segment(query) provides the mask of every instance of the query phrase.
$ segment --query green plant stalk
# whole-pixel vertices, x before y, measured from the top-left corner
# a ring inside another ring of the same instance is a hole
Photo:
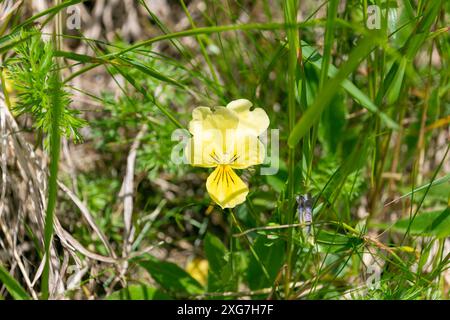
[[[328,74],[329,66],[331,62],[331,51],[333,46],[334,36],[334,28],[337,12],[337,8],[339,1],[335,0],[330,0],[328,6],[326,27],[325,36],[324,47],[320,77],[320,87],[324,87],[323,86],[325,82],[328,78]]]
[[[50,250],[54,228],[53,224],[56,205],[58,187],[57,182],[60,153],[61,136],[60,131],[60,119],[62,112],[62,104],[60,98],[61,84],[61,80],[59,76],[59,67],[58,66],[52,75],[51,83],[53,92],[51,92],[52,110],[52,121],[50,135],[50,173],[48,185],[48,197],[44,228],[44,238],[45,262],[42,277],[42,299],[49,299],[50,275]],[[55,48],[60,48],[60,44],[55,34],[61,31],[61,16],[59,13],[56,18],[55,29],[55,33],[53,36],[53,40]],[[55,0],[57,6],[60,5],[60,0]],[[59,66],[57,59],[55,63]]]
[[[373,149],[372,161],[371,188],[373,191],[369,198],[370,208],[370,217],[374,216],[379,210],[376,198],[381,190],[381,185],[383,181],[381,180],[383,169],[384,168],[387,154],[387,150],[389,147],[389,142],[391,139],[392,131],[389,131],[386,138],[382,139],[382,129],[380,120],[378,117],[373,119],[373,129],[375,132],[375,145]],[[377,90],[377,79],[383,79],[384,75],[383,73],[385,56],[385,50],[377,49],[373,52],[374,59],[372,59],[372,54],[369,54],[367,59],[369,78],[368,76],[369,84],[369,91],[371,94],[372,101]],[[384,37],[388,38],[388,18],[389,4],[387,1],[384,15],[382,15],[382,22],[381,31]],[[379,88],[382,88],[381,82]]]
[[[60,153],[60,145],[61,139],[59,126],[62,109],[60,98],[57,89],[60,85],[57,73],[55,71],[54,78],[55,84],[56,86],[55,91],[52,96],[52,122],[50,142],[50,170],[47,207],[45,219],[44,234],[45,258],[45,263],[42,278],[42,299],[48,299],[50,262],[50,246],[53,234],[53,227],[54,213],[56,205],[57,192],[58,188],[57,184],[58,168]]]
[[[291,134],[295,126],[296,116],[296,79],[297,57],[297,51],[300,47],[299,42],[299,34],[297,29],[289,28],[287,34],[289,46],[288,75],[288,111],[289,131]],[[287,206],[286,215],[284,223],[291,225],[293,221],[293,214],[291,208],[293,207],[295,187],[295,149],[291,146],[288,151],[288,175],[287,198]],[[285,300],[290,296],[290,282],[292,270],[292,252],[293,248],[292,241],[293,230],[288,228],[287,233],[286,263],[285,280],[284,292],[285,290]],[[298,3],[297,0],[288,0],[284,5],[285,22],[290,25],[296,23]]]
[[[334,0],[330,0],[328,4],[327,17],[325,32],[324,47],[321,67],[320,72],[320,77],[319,88],[322,88],[324,84],[328,78],[329,68],[331,61],[331,53],[333,45],[334,38],[335,24],[337,13],[337,8],[340,1]],[[319,125],[318,123],[313,126],[312,135],[312,141],[310,149],[311,155],[310,160],[308,164],[308,173],[306,177],[306,184],[308,187],[309,178],[312,173],[313,157],[315,146],[317,142],[318,136],[318,131]]]
[[[169,40],[172,44],[183,57],[185,57],[191,67],[195,68],[195,67],[191,61],[193,58],[193,53],[180,42],[179,41],[175,39],[176,40]],[[139,2],[145,9],[150,16],[164,34],[169,34],[170,32],[168,27],[160,20],[158,16],[151,11],[148,5],[145,0],[139,0]]]
[[[448,145],[444,155],[437,168],[434,172],[431,180],[432,182],[428,184],[425,190],[425,192],[416,208],[414,213],[412,213],[413,207],[413,202],[414,192],[411,192],[410,219],[407,229],[400,243],[402,245],[404,242],[410,231],[410,229],[415,218],[419,212],[428,193],[436,179],[437,175],[440,171],[450,150],[450,145]],[[415,176],[413,170],[413,179],[412,177],[413,185],[413,190],[414,188]]]
[[[216,83],[219,83],[218,78],[215,71],[210,59],[203,42],[201,38],[201,36],[196,36],[197,41],[199,44],[201,52],[210,70],[211,74],[213,78]],[[195,29],[196,25],[185,4],[184,0],[180,0],[181,4],[190,23],[193,29]]]
[[[264,264],[261,260],[256,252],[253,247],[253,245],[249,239],[247,234],[246,233],[244,237],[248,244],[251,252],[255,259],[260,265],[265,277],[266,277],[269,282],[270,280],[270,276]],[[244,232],[237,219],[232,209],[228,209],[231,216],[232,220],[240,233],[244,233]],[[232,241],[232,239],[229,240]]]
[[[150,39],[143,41],[117,52],[112,53],[101,57],[102,58],[114,59],[116,56],[120,56],[128,52],[133,51],[139,48],[151,45],[151,44],[165,40],[193,36],[203,34],[205,35],[230,31],[234,31],[241,30],[239,31],[254,30],[269,30],[290,29],[294,29],[307,26],[307,23],[301,23],[294,25],[289,25],[282,23],[252,23],[248,24],[224,25],[219,26],[205,27],[198,27],[198,28],[181,31],[154,37]]]
[[[369,36],[363,38],[355,49],[351,53],[347,61],[342,66],[334,78],[327,82],[317,95],[317,97],[312,106],[306,111],[302,117],[296,124],[289,137],[288,142],[290,148],[294,148],[299,142],[309,131],[312,126],[320,117],[323,111],[329,104],[339,88],[341,83],[357,68],[361,60],[366,57],[381,40],[378,32],[374,32]]]

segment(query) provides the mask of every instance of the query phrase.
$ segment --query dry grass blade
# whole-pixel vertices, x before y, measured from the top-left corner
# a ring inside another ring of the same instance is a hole
[[[70,189],[61,182],[57,181],[59,186],[69,197],[73,202],[80,210],[83,216],[91,227],[99,237],[102,242],[105,246],[112,257],[112,258],[116,259],[117,257],[113,249],[109,243],[105,235],[97,225],[89,210],[77,196],[73,192],[69,190]]]
[[[126,175],[125,175],[120,194],[119,196],[124,198],[124,204],[123,202],[124,209],[124,213],[123,211],[125,228],[124,232],[124,236],[123,257],[126,257],[129,253],[131,248],[130,245],[133,240],[132,220],[133,204],[134,182],[134,177],[135,165],[137,153],[141,140],[147,131],[149,126],[143,125],[140,130],[135,139],[130,149],[127,159]]]

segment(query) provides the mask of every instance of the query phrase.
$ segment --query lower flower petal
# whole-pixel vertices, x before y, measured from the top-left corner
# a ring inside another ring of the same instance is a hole
[[[249,191],[247,186],[232,169],[232,168],[227,165],[219,165],[211,174],[208,178],[206,184],[207,190],[212,199],[220,206],[223,208],[233,208],[237,205],[244,202]]]

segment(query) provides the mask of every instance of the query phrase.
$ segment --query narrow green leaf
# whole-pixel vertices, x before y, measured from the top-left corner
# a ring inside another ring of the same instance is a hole
[[[208,271],[218,276],[221,274],[223,267],[227,264],[226,258],[228,251],[222,243],[219,238],[209,233],[208,232],[204,240],[204,248],[206,256],[208,260],[209,265],[209,269]]]
[[[138,285],[139,284],[135,284],[114,292],[105,299],[110,300],[170,300],[171,298],[170,296],[153,287],[150,287],[142,284]]]
[[[289,137],[288,142],[290,148],[294,148],[303,136],[307,134],[309,130],[317,121],[320,117],[323,111],[328,105],[338,90],[341,84],[358,66],[361,60],[367,56],[380,41],[379,33],[373,33],[373,36],[364,38],[352,52],[349,57],[347,62],[342,66],[334,78],[327,82],[318,94],[316,99],[311,107],[307,109],[307,110],[295,126]]]
[[[398,124],[386,115],[385,113],[381,112],[371,99],[358,88],[349,80],[345,79],[341,84],[342,88],[356,100],[362,106],[372,113],[377,114],[387,127],[396,130],[399,128]],[[302,44],[303,60],[304,60],[311,64],[317,69],[321,72],[322,59],[316,49],[309,44],[302,40]],[[334,77],[338,74],[338,69],[331,63],[328,70],[328,77]]]
[[[324,53],[321,66],[320,81],[320,86],[321,88],[328,78],[328,70],[330,65],[331,57],[331,52],[333,45],[335,28],[334,27],[337,13],[337,9],[339,2],[338,0],[330,0],[328,6],[327,15],[327,19],[325,31]]]
[[[400,220],[395,223],[392,229],[397,231],[406,232],[409,225],[409,233],[414,235],[427,236],[435,236],[439,238],[444,238],[450,236],[450,208],[447,208],[443,211],[438,211],[423,213],[416,216],[412,222],[411,222],[409,218]]]
[[[219,238],[209,233],[208,232],[204,240],[204,246],[205,254],[208,260],[209,267],[208,268],[208,292],[216,292],[231,291],[235,289],[237,285],[237,279],[232,277],[234,276],[232,265],[236,268],[237,255],[232,256],[220,240]]]
[[[414,193],[424,190],[428,188],[431,188],[446,182],[449,181],[450,181],[450,174],[448,174],[443,177],[437,179],[431,182],[414,189],[414,190],[411,191],[392,201],[391,201],[384,205],[387,206],[404,198],[408,197]]]
[[[319,246],[319,251],[324,252],[335,253],[345,251],[353,248],[363,243],[363,239],[356,237],[328,231],[324,230],[320,230],[316,236],[315,240]]]
[[[263,276],[263,272],[260,264],[252,255],[248,268],[247,276],[249,287],[253,290],[270,287],[278,274],[284,263],[285,251],[285,242],[280,239],[271,240],[266,237],[259,234],[254,244],[254,249],[264,265],[270,277],[270,281]]]
[[[399,97],[401,90],[404,81],[403,81],[406,69],[407,64],[407,60],[404,58],[400,61],[399,65],[392,82],[387,92],[387,102],[388,104],[392,104],[396,102]]]
[[[154,69],[139,62],[134,60],[125,58],[120,59],[127,63],[131,67],[133,67],[142,72],[154,78],[182,88],[187,89],[185,85],[172,78],[168,77]]]
[[[165,75],[150,67],[143,64],[138,61],[124,57],[118,57],[114,60],[104,59],[87,55],[64,51],[56,51],[54,56],[61,57],[84,63],[103,64],[108,64],[110,63],[116,66],[132,67],[154,78],[168,83],[184,89],[187,89],[185,85],[176,80]]]
[[[6,288],[6,289],[12,297],[16,300],[29,300],[31,299],[27,292],[26,291],[9,273],[0,263],[0,281]]]
[[[123,71],[120,67],[116,66],[113,67],[131,84],[131,85],[147,99],[155,104],[155,105],[173,124],[179,128],[185,129],[184,128],[184,127],[177,119],[172,113],[169,109],[163,106],[153,97],[149,95],[147,91],[143,88],[127,73]]]
[[[159,260],[154,257],[149,255],[145,255],[145,260],[138,260],[137,263],[142,267],[147,270],[154,280],[166,290],[175,294],[186,294],[190,295],[201,294],[204,290],[201,284],[200,284],[185,271],[173,263]]]
[[[83,54],[76,53],[72,52],[58,50],[54,52],[54,56],[57,57],[62,57],[66,59],[70,59],[76,61],[84,63],[107,63],[110,61],[103,59]]]
[[[388,93],[388,102],[392,104],[395,103],[399,95],[400,87],[403,83],[406,65],[412,61],[424,43],[428,38],[430,29],[438,15],[442,0],[438,0],[436,1],[432,1],[426,2],[426,8],[421,19],[416,26],[414,30],[408,38],[405,44],[401,49],[400,52],[404,57],[399,61],[395,61],[392,65],[383,82],[382,87],[377,93],[376,102],[381,102],[384,96]]]
[[[166,34],[149,39],[136,44],[125,49],[121,51],[105,55],[104,57],[113,58],[116,56],[119,56],[127,52],[133,51],[138,48],[144,47],[160,41],[168,40],[186,37],[211,34],[224,32],[229,31],[235,31],[239,30],[243,31],[250,30],[276,30],[294,28],[299,28],[306,25],[306,23],[297,23],[294,25],[290,25],[282,23],[266,23],[262,24],[258,23],[254,23],[250,24],[243,24],[225,25],[219,26],[199,27],[187,30]]]
[[[34,15],[15,27],[10,33],[0,38],[0,45],[5,42],[12,39],[22,29],[30,25],[35,21],[44,16],[49,15],[54,15],[63,9],[86,1],[88,0],[68,0],[70,1],[65,1],[58,5],[49,8]]]

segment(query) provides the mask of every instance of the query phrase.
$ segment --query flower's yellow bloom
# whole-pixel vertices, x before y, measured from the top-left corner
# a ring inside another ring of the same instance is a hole
[[[8,93],[9,100],[12,106],[14,106],[16,103],[16,96],[14,88],[13,82],[11,79],[9,72],[5,69],[3,69],[2,74],[2,79],[4,79],[5,83],[5,88],[7,95]],[[0,84],[0,89],[1,87],[1,82]]]
[[[252,103],[244,98],[230,102],[226,107],[221,106],[211,109],[207,107],[198,107],[192,111],[193,120],[188,124],[192,136],[185,150],[185,154],[190,164],[194,166],[216,168],[208,178],[206,184],[208,192],[213,200],[223,208],[232,208],[245,201],[248,191],[248,187],[232,169],[244,169],[254,165],[261,164],[264,160],[265,149],[258,137],[268,128],[269,119],[265,111],[259,107],[251,111]]]
[[[187,264],[186,269],[187,272],[202,285],[206,285],[209,265],[207,260],[198,258],[195,258]]]

